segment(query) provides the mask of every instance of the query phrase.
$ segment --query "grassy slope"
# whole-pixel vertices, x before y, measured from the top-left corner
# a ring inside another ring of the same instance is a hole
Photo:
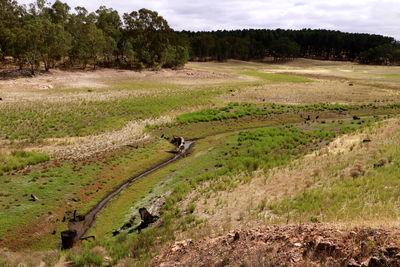
[[[196,106],[210,104],[210,99],[217,94],[224,92],[225,88],[203,88],[205,89],[185,92],[181,91],[174,93],[165,93],[161,95],[129,98],[105,101],[84,101],[77,103],[41,103],[29,104],[21,106],[10,106],[0,113],[0,136],[7,139],[25,139],[34,140],[53,137],[82,136],[99,133],[121,128],[127,121],[157,117],[162,115],[169,111],[186,107]]]
[[[151,255],[150,250],[155,244],[156,237],[167,240],[174,237],[173,232],[186,230],[202,223],[190,214],[196,207],[194,202],[186,207],[178,204],[200,185],[207,184],[206,188],[203,188],[201,194],[207,195],[213,192],[233,189],[240,184],[248,182],[251,177],[251,172],[258,169],[267,169],[287,163],[293,158],[303,154],[314,146],[322,141],[332,140],[335,135],[332,129],[348,131],[362,127],[362,125],[344,125],[337,122],[335,124],[321,124],[314,130],[301,130],[295,127],[276,127],[259,129],[222,134],[198,141],[192,155],[188,158],[146,178],[146,181],[139,181],[123,192],[120,197],[114,200],[99,215],[91,234],[102,236],[102,240],[89,246],[100,245],[106,247],[115,258],[128,256],[133,247],[137,248],[136,255],[148,260]],[[128,238],[124,236],[115,238],[111,237],[111,230],[119,227],[138,211],[126,209],[128,204],[137,202],[148,192],[157,196],[170,189],[172,188],[171,196],[167,197],[163,215],[164,225],[161,229],[146,229],[140,236],[134,235]],[[116,246],[126,252],[119,255],[114,255]],[[153,192],[151,188],[157,183],[163,185]],[[250,175],[236,175],[244,172]],[[107,219],[111,217],[116,219],[112,221]],[[148,241],[143,244],[144,239]],[[118,246],[115,242],[120,242]]]
[[[62,102],[58,103],[41,103],[17,105],[12,105],[0,112],[0,135],[9,139],[26,139],[32,141],[50,137],[79,136],[109,131],[120,127],[130,120],[140,119],[159,116],[171,110],[200,105],[210,104],[216,95],[241,88],[245,86],[262,84],[262,82],[243,82],[219,84],[215,86],[193,86],[189,89],[183,86],[166,83],[130,82],[124,82],[111,88],[96,89],[96,91],[157,90],[153,95],[112,99],[105,101],[94,100],[90,101],[85,100],[75,103]],[[107,186],[99,185],[95,182],[104,172],[100,169],[110,169],[119,164],[114,162],[100,163],[95,160],[87,164],[71,163],[67,162],[50,168],[39,168],[27,174],[4,174],[2,193],[0,203],[7,213],[0,223],[3,227],[0,236],[6,236],[9,241],[14,242],[13,233],[15,228],[17,233],[23,229],[18,228],[23,225],[29,226],[30,222],[39,221],[55,212],[60,204],[64,206],[67,199],[77,195],[82,194],[89,199],[85,204],[72,204],[83,212],[89,208],[106,193]],[[75,94],[87,88],[70,90],[65,88],[60,91],[49,90],[49,94],[56,94],[61,92]],[[40,204],[27,201],[32,193],[37,195],[42,199]],[[28,161],[24,164],[18,163],[12,168],[19,168],[27,164],[39,162]],[[158,155],[156,146],[147,148],[155,153],[151,156]],[[58,223],[52,222],[53,228],[58,229]],[[49,244],[47,238],[40,246]],[[123,181],[119,176],[114,182]],[[18,216],[18,223],[13,223]],[[8,157],[7,162],[14,161]]]
[[[382,223],[396,220],[400,215],[398,208],[400,204],[400,181],[398,175],[400,168],[400,146],[398,142],[400,138],[398,134],[394,137],[396,142],[390,142],[390,145],[384,145],[380,146],[380,153],[375,155],[374,159],[362,164],[358,163],[351,171],[350,176],[344,175],[327,180],[320,185],[304,191],[291,198],[287,198],[270,204],[272,211],[278,214],[284,214],[287,210],[291,210],[291,215],[294,220],[306,221],[316,217],[319,221],[330,222],[379,221]],[[365,168],[369,169],[364,176]]]
[[[133,175],[169,156],[164,150],[170,149],[170,145],[165,142],[157,142],[148,146],[132,150],[118,151],[112,153],[107,157],[94,159],[90,161],[76,162],[66,162],[57,166],[39,166],[33,171],[27,174],[6,175],[1,178],[0,203],[1,208],[0,213],[0,238],[8,243],[16,242],[20,238],[19,233],[22,226],[37,225],[47,225],[48,229],[46,232],[66,228],[65,224],[60,222],[66,211],[76,209],[81,213],[88,211],[95,204],[109,191]],[[39,236],[23,246],[50,247],[59,240],[57,235],[44,240]],[[37,202],[29,202],[29,194],[34,194],[41,199]],[[71,197],[82,200],[77,202],[70,201]],[[49,224],[46,219],[49,215],[51,219]]]
[[[88,101],[78,108],[80,114],[74,113],[75,106],[70,104],[50,105],[54,111],[51,115],[57,118],[62,118],[66,116],[60,110],[66,109],[68,116],[66,121],[54,128],[52,124],[52,118],[41,117],[40,113],[49,106],[42,106],[37,109],[30,107],[21,110],[21,113],[16,112],[16,117],[11,116],[11,122],[3,120],[3,125],[8,126],[12,124],[22,130],[16,133],[10,128],[2,133],[0,135],[8,135],[13,138],[31,138],[33,139],[57,136],[76,135],[83,135],[101,132],[121,127],[128,120],[139,118],[145,118],[149,115],[156,116],[170,110],[169,103],[173,103],[172,107],[175,108],[181,105],[186,105],[185,98],[178,93],[170,98],[166,97],[167,102],[163,102],[165,96],[145,98],[136,98],[120,100],[104,101]],[[216,88],[210,95],[207,91],[210,87],[203,91],[199,90],[194,94],[189,93],[186,96],[193,99],[193,101],[189,101],[188,106],[196,106],[200,104],[209,104],[211,99],[216,95],[234,89],[239,89],[247,83],[242,84],[227,84]],[[210,154],[200,156],[199,162],[195,161],[191,166],[175,176],[178,181],[188,177],[195,176],[209,167],[212,169],[215,158],[209,156],[214,152],[210,151]],[[288,75],[280,75],[263,73],[255,71],[247,75],[265,79],[265,82],[269,82],[275,79],[275,82],[307,82],[304,80],[297,80],[297,78],[305,78]],[[116,199],[116,206],[118,211],[109,212],[107,216],[115,216],[119,224],[125,217],[119,213],[121,210],[123,215],[127,210],[125,204],[131,201],[128,192],[118,204]],[[144,233],[143,238],[134,236],[134,246],[131,239],[128,243],[133,247],[140,246],[140,242],[144,242],[144,248],[147,244],[145,240],[149,236],[149,244],[155,236],[150,228],[148,233]],[[149,192],[154,185],[159,181],[163,180],[162,176],[154,178],[148,182],[143,182],[138,188],[144,188],[143,192]],[[216,188],[222,189],[227,185],[232,184],[231,180],[226,178],[217,179]],[[222,122],[218,120],[206,121],[203,126],[204,133],[213,129],[205,129],[210,125],[215,125],[217,129]],[[141,89],[147,86],[150,90],[154,85],[141,84],[139,85],[128,85],[135,89]],[[40,125],[38,131],[31,135],[30,132],[34,124]],[[98,231],[105,233],[113,223],[109,223]],[[3,203],[12,203],[13,196],[9,196],[8,198],[2,199]],[[189,218],[189,221],[183,221],[180,227],[185,227],[185,223],[196,222]],[[177,189],[177,193],[181,193],[185,191],[185,186]],[[141,105],[141,103],[136,103],[137,100],[142,100],[148,105]],[[77,173],[85,175],[85,169],[83,168]],[[191,124],[187,127],[198,127],[200,124]],[[24,124],[18,124],[21,118],[25,119]],[[17,183],[25,183],[23,179],[17,180]],[[117,246],[113,241],[108,247]],[[133,196],[134,201],[142,196]],[[219,129],[229,128],[227,124]],[[171,89],[181,90],[178,86]],[[133,189],[132,194],[138,192]],[[168,87],[171,85],[163,85],[163,87]],[[34,113],[29,113],[31,108]],[[70,120],[68,114],[72,114]],[[261,121],[255,121],[255,125]],[[89,174],[89,176],[95,177],[95,175]],[[124,250],[130,249],[125,246]],[[114,163],[107,163],[106,169],[108,165]],[[70,173],[73,177],[76,174]],[[75,187],[71,192],[76,191]],[[42,241],[43,245],[47,240]],[[15,137],[10,135],[15,133]],[[170,234],[167,230],[166,235]]]

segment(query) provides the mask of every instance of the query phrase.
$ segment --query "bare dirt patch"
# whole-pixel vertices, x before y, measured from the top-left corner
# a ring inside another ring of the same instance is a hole
[[[337,226],[321,224],[313,224],[311,225],[296,225],[264,227],[233,231],[225,235],[213,238],[207,238],[199,241],[185,240],[176,242],[171,246],[164,249],[161,254],[154,259],[153,263],[158,266],[290,266],[399,266],[400,262],[399,256],[400,248],[398,230],[372,229],[368,228],[344,229]]]
[[[17,78],[4,81],[0,81],[0,96],[3,102],[10,102],[17,103],[30,101],[49,102],[70,102],[86,100],[105,100],[125,97],[140,96],[158,93],[153,90],[138,89],[134,91],[121,88],[115,90],[113,86],[125,82],[130,82],[165,83],[187,85],[209,84],[214,83],[220,83],[235,80],[234,76],[224,73],[220,73],[201,70],[188,69],[176,70],[142,71],[141,72],[135,71],[107,69],[93,71],[69,71],[53,70],[38,76],[26,78]],[[73,89],[88,89],[84,91]],[[97,91],[100,91],[98,95]]]

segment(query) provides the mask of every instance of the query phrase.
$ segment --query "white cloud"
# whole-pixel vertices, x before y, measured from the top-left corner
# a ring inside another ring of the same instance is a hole
[[[180,0],[125,0],[113,1],[109,0],[91,1],[63,0],[73,7],[78,5],[86,7],[93,12],[101,5],[114,8],[121,13],[137,10],[143,7],[158,11],[160,15],[167,19],[172,28],[179,30],[206,30],[229,29],[260,28],[266,28],[273,29],[277,28],[292,29],[313,28],[320,29],[320,28],[352,32],[376,33],[395,37],[400,41],[400,5],[399,0],[336,0],[332,1],[316,0],[201,0],[194,1]],[[21,0],[22,3],[28,3],[28,0]]]

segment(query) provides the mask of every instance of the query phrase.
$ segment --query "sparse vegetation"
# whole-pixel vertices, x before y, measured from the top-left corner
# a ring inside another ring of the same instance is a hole
[[[395,174],[399,171],[399,165],[397,162],[400,157],[398,144],[394,144],[390,147],[385,147],[385,154],[391,158],[395,159],[394,163],[383,167],[371,170],[371,166],[361,166],[361,164],[356,162],[351,169],[349,174],[342,177],[327,181],[323,184],[314,188],[308,189],[291,198],[276,202],[270,204],[270,208],[278,214],[284,214],[288,206],[293,216],[297,219],[313,217],[317,216],[322,222],[336,222],[343,221],[348,222],[356,220],[361,221],[373,221],[386,218],[380,222],[395,220],[399,215],[397,208],[399,204],[399,181]],[[368,173],[365,173],[365,168],[369,169]]]
[[[0,175],[10,171],[20,169],[28,165],[33,165],[47,161],[50,159],[50,156],[46,154],[33,152],[15,150],[8,154],[9,153],[0,153]]]
[[[69,103],[38,103],[22,105],[8,105],[2,108],[0,115],[0,137],[11,140],[18,139],[27,139],[31,141],[36,141],[40,139],[53,137],[82,136],[105,132],[120,128],[125,125],[128,121],[137,120],[161,116],[171,110],[200,105],[208,104],[211,98],[219,93],[223,93],[227,89],[221,88],[214,89],[204,88],[203,89],[190,91],[178,90],[174,93],[170,93],[166,90],[164,93],[153,96],[138,97],[104,101],[84,101],[73,104]]]
[[[327,110],[334,111],[347,111],[353,108],[347,105],[331,105],[327,104],[307,105],[300,105],[296,106],[290,105],[268,104],[260,105],[248,103],[231,103],[226,106],[219,108],[201,110],[201,111],[190,113],[177,116],[178,122],[182,123],[186,123],[203,122],[220,120],[229,119],[234,119],[239,118],[244,116],[248,116],[257,115],[255,116],[266,115],[281,114],[299,111],[323,111]]]
[[[81,244],[65,254],[76,266],[125,264],[131,266],[149,264],[161,247],[177,239],[198,238],[207,234],[218,223],[216,234],[252,220],[262,223],[296,222],[315,223],[372,219],[386,216],[390,222],[397,216],[397,183],[395,177],[399,147],[381,146],[393,138],[377,139],[378,126],[377,122],[398,116],[399,108],[395,82],[397,70],[386,71],[375,66],[345,66],[340,63],[317,67],[327,69],[327,77],[307,74],[302,61],[293,61],[282,69],[280,64],[229,62],[223,63],[190,63],[190,69],[173,71],[165,70],[155,73],[148,71],[133,73],[107,71],[91,72],[92,77],[81,84],[62,85],[49,82],[53,87],[39,90],[36,84],[23,90],[11,90],[7,81],[0,85],[7,95],[0,108],[0,138],[5,151],[16,151],[9,153],[1,152],[0,226],[0,244],[15,249],[50,249],[59,241],[59,233],[67,227],[62,217],[69,219],[73,210],[83,215],[125,180],[171,156],[167,151],[175,149],[165,140],[175,135],[195,140],[195,145],[189,155],[132,183],[101,210],[87,235],[96,235],[96,240]],[[132,224],[140,223],[137,210],[143,207],[161,212],[160,221],[139,233],[122,230],[115,238],[111,233],[135,217]],[[323,82],[344,87],[341,98],[326,94],[327,100],[310,95],[327,90]],[[310,92],[290,103],[287,99],[297,87]],[[109,81],[100,80],[96,87],[86,85],[99,79],[98,74],[121,75]],[[90,155],[82,152],[101,145],[109,150],[95,150]],[[269,99],[271,89],[279,93],[279,101]],[[221,264],[232,264],[229,259],[219,258]],[[335,164],[327,164],[339,158],[347,159]],[[349,154],[360,152],[360,156],[344,158]],[[21,231],[36,233],[20,237]],[[355,135],[347,141],[340,135]],[[32,193],[40,200],[30,202]],[[51,153],[68,149],[68,154]],[[31,81],[41,84],[43,77]],[[224,215],[236,208],[235,214]],[[301,76],[296,76],[296,70],[301,70]],[[355,83],[351,87],[345,79]],[[362,159],[371,154],[369,161]],[[301,174],[300,168],[308,169]],[[284,87],[293,89],[280,91]],[[311,158],[312,164],[305,163]],[[22,101],[26,97],[32,101]]]

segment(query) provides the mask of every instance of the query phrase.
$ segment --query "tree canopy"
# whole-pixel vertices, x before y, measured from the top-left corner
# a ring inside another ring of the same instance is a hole
[[[90,64],[94,69],[98,65],[132,68],[146,68],[177,67],[182,66],[188,61],[188,46],[168,25],[167,21],[156,12],[145,9],[124,14],[122,20],[120,14],[114,9],[101,6],[94,12],[90,12],[84,7],[75,7],[72,12],[69,5],[58,0],[51,5],[44,0],[39,0],[27,6],[18,4],[15,0],[0,0],[0,57],[3,61],[7,57],[12,57],[15,63],[21,67],[28,66],[33,73],[42,65],[46,71],[54,67],[56,63],[61,64],[65,67],[80,66],[85,67]]]
[[[57,0],[51,5],[44,0],[39,0],[27,6],[21,5],[16,0],[0,0],[0,61],[11,60],[21,68],[28,67],[33,73],[41,67],[48,70],[58,65],[65,67],[90,66],[94,68],[99,65],[107,67],[132,68],[138,69],[143,68],[181,67],[189,60],[216,60],[223,61],[229,59],[251,60],[272,57],[276,60],[288,60],[298,57],[321,59],[357,61],[368,64],[391,64],[400,62],[400,45],[392,38],[379,35],[347,33],[337,31],[302,29],[304,30],[247,30],[196,32],[185,31],[177,32],[171,29],[167,21],[155,11],[143,9],[121,15],[115,10],[102,5],[94,12],[89,12],[86,8],[78,6],[72,9],[68,4]]]
[[[261,59],[267,57],[272,57],[276,60],[286,60],[296,57],[300,57],[317,59],[357,61],[369,64],[388,64],[399,63],[397,56],[400,46],[393,37],[386,37],[381,35],[369,34],[347,33],[338,31],[305,29],[301,30],[287,30],[247,29],[245,30],[198,32],[183,31],[179,33],[189,39],[190,43],[190,59],[203,61],[206,60],[224,60],[229,58],[236,59]],[[382,50],[384,46],[387,52],[385,56],[379,55],[375,49]]]

